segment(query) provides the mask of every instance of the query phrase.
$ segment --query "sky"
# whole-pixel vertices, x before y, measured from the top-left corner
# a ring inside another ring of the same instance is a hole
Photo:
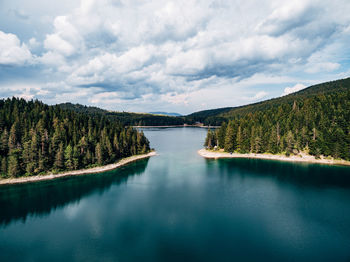
[[[317,83],[350,77],[350,0],[344,0],[267,0],[184,0],[171,1],[159,0],[62,0],[58,1],[36,0],[0,0],[0,97],[5,98],[14,96],[29,99],[38,99],[49,104],[68,102],[100,107],[108,110],[141,112],[162,111],[185,114],[206,109],[231,106],[238,106],[288,94]]]

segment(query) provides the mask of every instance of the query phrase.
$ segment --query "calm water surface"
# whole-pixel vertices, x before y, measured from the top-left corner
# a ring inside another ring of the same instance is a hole
[[[196,150],[201,149],[207,130],[196,128],[170,128],[166,129],[148,129],[144,131],[159,155],[146,160],[142,160],[116,170],[97,175],[90,175],[33,184],[0,187],[0,261],[313,261],[350,261],[350,169],[345,167],[334,167],[311,164],[293,164],[274,161],[238,159],[206,160],[197,155]]]

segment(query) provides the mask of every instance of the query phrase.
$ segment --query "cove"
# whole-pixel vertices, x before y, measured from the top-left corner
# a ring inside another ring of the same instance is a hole
[[[206,160],[196,153],[202,147],[206,133],[206,129],[185,127],[187,128],[153,128],[142,129],[159,155],[136,162],[115,170],[96,175],[88,175],[35,183],[0,187],[0,261],[311,261],[350,261],[350,167],[344,167],[250,159],[230,159]]]

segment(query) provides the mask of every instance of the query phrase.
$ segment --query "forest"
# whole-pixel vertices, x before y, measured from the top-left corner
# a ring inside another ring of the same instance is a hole
[[[80,105],[81,104],[64,103],[57,105],[63,109],[72,110],[79,113],[98,115],[103,115],[111,120],[120,122],[124,125],[131,126],[155,126],[178,125],[182,125],[186,122],[184,117],[169,116],[163,115],[159,115],[148,113],[137,113],[127,112],[109,111],[95,107]]]
[[[297,92],[288,95],[275,98],[256,103],[235,107],[230,107],[207,110],[196,112],[186,116],[186,121],[201,122],[205,124],[205,125],[218,126],[227,121],[233,119],[245,116],[252,113],[269,110],[288,104],[291,106],[296,101],[301,104],[304,99],[312,98],[318,95],[326,95],[334,93],[346,92],[350,90],[350,78],[345,78],[347,79],[342,79],[318,84],[309,87]]]
[[[120,121],[112,120],[102,114],[87,114],[61,108],[60,106],[49,106],[39,101],[28,101],[17,98],[0,99],[0,177],[9,177],[29,176],[51,172],[55,173],[68,170],[74,170],[113,163],[122,158],[138,154],[150,152],[149,142],[143,133],[124,125]]]
[[[263,104],[257,111],[252,108],[243,114],[231,113],[230,120],[225,121],[220,128],[215,131],[209,129],[204,146],[210,149],[215,148],[223,149],[227,152],[249,153],[247,152],[258,153],[284,154],[288,155],[304,152],[317,157],[328,156],[338,159],[350,160],[350,88],[334,88],[331,93],[329,89],[314,93],[307,90],[300,94],[290,95],[281,99],[279,103]]]

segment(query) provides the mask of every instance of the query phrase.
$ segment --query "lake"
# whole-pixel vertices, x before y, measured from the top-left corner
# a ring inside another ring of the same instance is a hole
[[[0,187],[0,261],[198,261],[350,261],[350,168],[300,163],[295,164],[268,160],[236,159],[206,160],[197,154],[204,141],[206,130],[199,128],[153,128],[143,130],[159,155],[103,174],[80,176],[36,183]]]

